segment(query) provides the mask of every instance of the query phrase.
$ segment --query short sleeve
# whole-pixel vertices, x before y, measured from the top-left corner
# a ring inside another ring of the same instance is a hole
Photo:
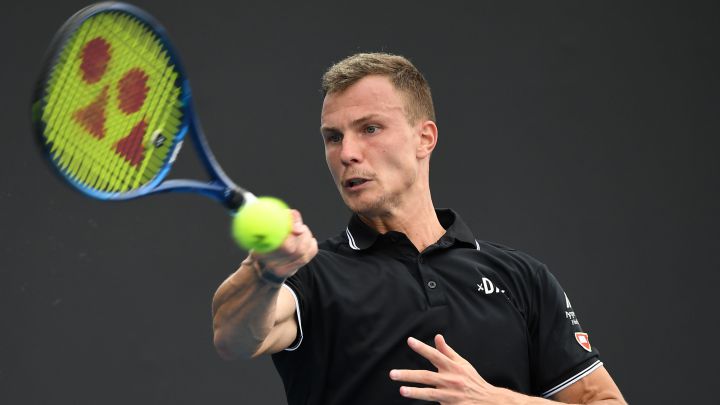
[[[283,287],[289,289],[295,301],[296,310],[297,332],[296,339],[289,347],[284,350],[289,351],[294,351],[301,345],[304,335],[304,330],[307,330],[306,325],[310,323],[309,314],[309,304],[312,294],[312,281],[310,278],[312,272],[308,270],[308,266],[304,266],[284,282]]]
[[[531,369],[533,385],[533,391],[545,397],[550,397],[570,385],[587,375],[602,365],[599,359],[599,352],[590,343],[589,335],[582,330],[577,315],[573,309],[569,299],[557,280],[544,265],[536,269],[530,312],[529,326],[531,339]]]

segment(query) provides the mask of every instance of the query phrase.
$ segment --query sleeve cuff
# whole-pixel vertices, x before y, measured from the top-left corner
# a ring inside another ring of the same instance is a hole
[[[566,388],[584,377],[588,375],[598,368],[604,364],[600,360],[596,360],[596,361],[587,367],[568,379],[552,388],[542,394],[542,397],[548,398]]]
[[[287,348],[283,350],[287,351],[294,351],[299,347],[302,342],[303,338],[303,333],[301,315],[299,301],[296,293],[290,286],[283,282],[282,286],[288,289],[291,293],[295,302],[296,314],[297,323],[298,327],[298,336],[292,344]]]

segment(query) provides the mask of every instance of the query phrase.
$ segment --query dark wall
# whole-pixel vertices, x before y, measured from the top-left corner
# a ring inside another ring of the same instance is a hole
[[[583,325],[629,402],[641,404],[708,403],[716,378],[718,320],[715,290],[720,281],[718,118],[720,79],[718,8],[713,2],[463,2],[310,3],[220,2],[137,1],[166,25],[190,75],[200,118],[219,161],[237,182],[260,194],[279,195],[299,210],[320,239],[344,229],[348,214],[329,179],[318,129],[321,100],[319,78],[328,64],[356,51],[381,50],[402,54],[414,61],[432,83],[441,139],[432,160],[432,187],[436,206],[456,208],[480,238],[518,247],[546,262],[568,292]],[[35,148],[29,121],[29,97],[48,43],[63,21],[86,3],[41,1],[6,4],[0,17],[3,41],[0,176],[0,404],[208,404],[213,403],[284,404],[281,382],[268,359],[226,363],[217,358],[211,343],[210,301],[214,290],[245,256],[228,237],[230,216],[211,201],[188,195],[165,195],[124,203],[106,203],[84,198],[53,177]],[[175,166],[179,176],[200,174],[188,147]]]

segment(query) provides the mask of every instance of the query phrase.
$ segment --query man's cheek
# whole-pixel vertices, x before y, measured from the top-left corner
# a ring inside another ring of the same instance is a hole
[[[339,172],[334,165],[331,157],[330,156],[326,156],[326,163],[333,179],[336,183],[338,179]]]

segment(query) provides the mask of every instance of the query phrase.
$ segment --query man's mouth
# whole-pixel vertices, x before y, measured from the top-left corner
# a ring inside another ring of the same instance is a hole
[[[352,189],[356,188],[369,181],[368,179],[360,178],[351,178],[343,182],[343,186],[346,188]]]

